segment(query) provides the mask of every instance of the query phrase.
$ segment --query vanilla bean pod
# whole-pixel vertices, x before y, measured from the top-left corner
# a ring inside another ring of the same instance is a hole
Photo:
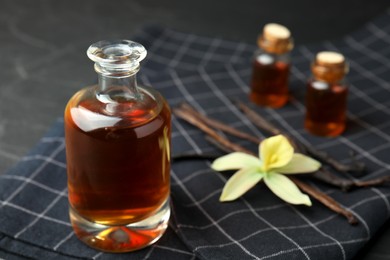
[[[187,111],[178,108],[174,108],[173,113],[178,117],[197,127],[198,128],[217,141],[222,145],[232,150],[236,151],[247,152],[248,150],[242,147],[231,142],[225,138],[221,136],[215,131],[209,127],[204,123],[201,121],[196,117]]]
[[[209,127],[199,119],[197,118],[187,111],[179,108],[174,108],[173,111],[174,114],[185,121],[197,127],[211,137],[223,147],[227,150],[242,152],[256,156],[254,153],[245,148],[233,143],[227,139],[221,136],[215,131]],[[313,191],[314,189],[307,185],[302,182],[298,181],[294,178],[295,182],[297,186],[311,195],[325,206],[332,210],[345,216],[346,216],[349,222],[354,224],[358,222],[351,221],[351,217],[352,213],[342,208],[337,202],[327,195],[317,190]]]
[[[312,177],[323,182],[339,188],[343,191],[348,191],[353,188],[371,187],[383,185],[390,182],[390,176],[385,176],[372,179],[363,181],[359,180],[352,180],[339,177],[330,172],[323,168],[321,168],[321,169],[315,172],[310,175]]]
[[[386,183],[390,182],[390,176],[384,176],[382,177],[381,177],[369,180],[363,181],[355,181],[354,184],[355,186],[360,187],[366,187],[382,185]]]
[[[247,116],[250,121],[258,127],[269,133],[274,135],[278,134],[282,134],[286,136],[297,150],[301,152],[310,154],[317,159],[324,162],[328,164],[334,168],[338,171],[343,172],[360,172],[364,170],[364,164],[355,162],[355,163],[350,165],[344,164],[338,161],[331,157],[327,153],[318,150],[312,147],[307,146],[304,144],[296,140],[290,135],[284,132],[271,123],[266,120],[260,115],[242,102],[238,101],[235,103],[240,110]]]
[[[353,214],[353,213],[346,209],[342,207],[341,206],[340,204],[330,197],[319,191],[308,185],[307,184],[300,181],[294,177],[290,177],[291,180],[299,187],[305,192],[309,194],[314,198],[316,199],[329,208],[338,213],[346,217],[348,221],[351,225],[355,225],[359,223],[357,219]]]
[[[336,187],[341,189],[341,190],[345,192],[350,190],[351,188],[356,186],[355,182],[349,179],[342,178],[330,172],[322,167],[319,170],[311,174],[310,176],[325,183]]]
[[[326,153],[322,151],[317,150],[312,147],[311,147],[304,145],[305,150],[311,155],[316,158],[320,160],[325,161],[335,169],[341,172],[353,172],[360,173],[364,171],[365,167],[364,163],[356,161],[355,161],[351,164],[344,164],[331,157]]]
[[[206,124],[214,128],[230,134],[237,137],[248,140],[257,144],[262,141],[261,140],[261,139],[248,134],[240,131],[221,122],[215,119],[213,119],[204,115],[200,113],[194,109],[189,105],[187,103],[183,103],[178,107],[182,110],[188,111],[190,113]]]
[[[305,152],[303,147],[298,143],[295,142],[289,135],[285,133],[261,116],[256,112],[241,102],[238,101],[234,103],[237,105],[237,106],[252,123],[259,128],[269,133],[269,134],[276,135],[282,134],[288,139],[295,150],[301,152]]]

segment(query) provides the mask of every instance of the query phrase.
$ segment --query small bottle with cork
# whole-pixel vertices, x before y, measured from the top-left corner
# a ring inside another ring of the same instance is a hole
[[[256,104],[261,106],[265,106],[273,108],[279,108],[286,104],[288,100],[288,81],[290,70],[290,52],[294,46],[290,31],[286,27],[279,24],[271,23],[264,26],[263,32],[258,39],[258,44],[259,48],[255,53],[255,57],[253,63],[253,70],[251,84],[250,100]]]
[[[346,124],[346,116],[347,104],[348,86],[344,77],[348,73],[349,67],[343,55],[339,53],[335,52],[324,51],[317,54],[311,68],[313,76],[309,81],[307,85],[305,127],[307,131],[315,135],[333,137],[340,135],[344,131]]]

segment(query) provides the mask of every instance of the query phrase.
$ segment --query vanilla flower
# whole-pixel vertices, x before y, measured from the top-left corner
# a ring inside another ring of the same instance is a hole
[[[263,140],[259,145],[259,158],[255,156],[240,152],[236,152],[220,157],[213,162],[211,168],[217,171],[232,170],[240,169],[226,182],[219,201],[231,201],[238,198],[263,179],[270,190],[281,199],[292,204],[303,204],[311,207],[311,201],[308,195],[301,192],[298,188],[286,175],[293,174],[314,172],[320,168],[321,164],[317,161],[309,157],[299,153],[294,153],[294,149],[284,135],[278,135]]]

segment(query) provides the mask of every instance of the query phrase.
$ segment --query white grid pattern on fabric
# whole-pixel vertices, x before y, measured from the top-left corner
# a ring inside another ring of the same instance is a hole
[[[40,214],[33,211],[27,209],[23,207],[8,202],[7,205],[8,206],[16,209],[29,214],[36,217],[45,219],[52,222],[60,224],[67,226],[71,226],[69,222],[65,222],[54,218],[43,215],[40,215]]]
[[[49,162],[48,160],[44,160],[44,163],[41,164],[39,168],[34,171],[29,177],[30,178],[26,178],[24,182],[7,198],[1,203],[2,205],[3,206],[7,204],[21,191],[22,191],[25,186],[37,175],[41,172],[42,168],[44,168]],[[59,153],[65,149],[65,144],[63,143],[59,145],[57,149],[55,149],[51,155],[51,157],[54,157]]]
[[[173,178],[185,192],[190,198],[200,211],[211,221],[212,225],[218,229],[222,235],[228,238],[231,242],[231,243],[239,246],[245,254],[257,259],[257,257],[248,251],[240,242],[235,240],[222,228],[221,228],[219,224],[215,222],[215,221],[203,208],[199,203],[186,188],[184,185],[180,185],[180,180],[176,176],[174,172],[173,172],[172,176]],[[194,252],[196,252],[196,248],[195,247]]]
[[[15,238],[17,238],[22,234],[28,229],[38,222],[41,218],[45,216],[47,212],[53,208],[55,204],[59,201],[61,197],[65,195],[67,191],[67,188],[65,188],[61,193],[57,195],[53,201],[48,205],[45,208],[45,210],[38,214],[34,220],[22,228],[19,232],[14,235]]]

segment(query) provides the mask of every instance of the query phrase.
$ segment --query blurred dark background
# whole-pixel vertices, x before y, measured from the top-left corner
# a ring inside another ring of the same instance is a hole
[[[296,44],[309,44],[327,40],[339,39],[344,35],[358,29],[373,18],[389,10],[390,0],[344,0],[321,1],[299,0],[292,1],[274,0],[209,1],[205,0],[190,1],[170,0],[157,1],[147,0],[38,0],[0,0],[0,174],[2,174],[22,157],[39,139],[56,119],[61,116],[67,101],[75,91],[96,81],[96,77],[92,64],[84,54],[90,44],[101,39],[118,38],[129,38],[141,27],[148,24],[157,24],[181,31],[255,44],[256,39],[264,24],[271,22],[283,23],[291,30]],[[361,255],[361,259],[390,259],[390,233],[385,226],[383,234],[373,241]]]

